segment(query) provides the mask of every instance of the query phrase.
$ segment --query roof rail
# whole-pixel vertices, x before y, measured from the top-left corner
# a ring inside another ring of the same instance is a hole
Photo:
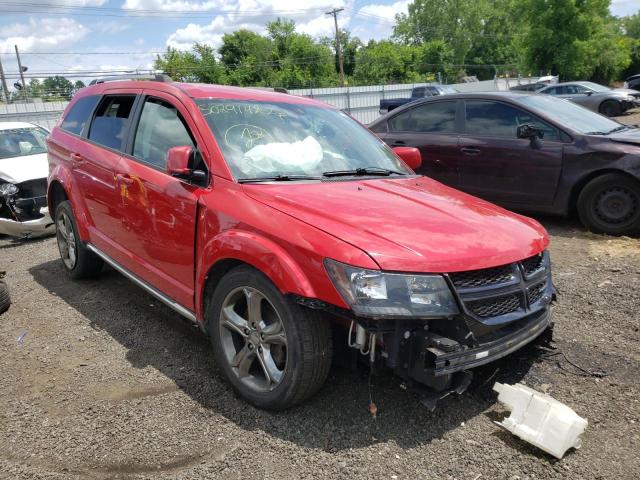
[[[164,83],[174,81],[168,75],[164,74],[134,74],[130,75],[120,75],[100,77],[93,80],[88,85],[92,85],[109,82],[116,81],[138,80],[155,81]]]

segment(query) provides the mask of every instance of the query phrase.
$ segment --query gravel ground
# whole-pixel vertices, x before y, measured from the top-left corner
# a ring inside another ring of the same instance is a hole
[[[560,293],[555,309],[554,355],[533,345],[477,372],[472,389],[461,396],[445,398],[431,414],[391,376],[374,376],[371,394],[379,409],[375,421],[367,410],[369,393],[366,370],[354,371],[334,367],[323,390],[311,401],[278,415],[258,410],[236,398],[214,367],[206,338],[193,327],[111,269],[93,281],[71,282],[65,277],[54,239],[16,241],[0,237],[0,270],[6,270],[14,304],[0,319],[0,478],[59,479],[341,478],[438,479],[636,479],[640,473],[640,312],[640,239],[604,237],[587,233],[573,221],[541,217],[551,236],[554,279]],[[495,380],[511,383],[519,381],[564,402],[590,421],[582,447],[557,461],[493,424],[508,414],[490,390]],[[628,116],[623,120],[640,124],[640,117]]]

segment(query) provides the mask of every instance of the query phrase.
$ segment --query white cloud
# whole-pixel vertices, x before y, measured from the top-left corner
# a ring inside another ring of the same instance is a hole
[[[221,45],[222,35],[244,28],[260,34],[266,34],[266,23],[274,20],[279,16],[296,21],[296,31],[318,37],[335,34],[333,17],[324,13],[335,7],[345,7],[338,17],[340,28],[348,25],[350,18],[349,10],[355,4],[355,0],[308,0],[303,4],[294,4],[289,0],[238,0],[231,2],[227,0],[212,0],[201,2],[185,0],[126,0],[123,8],[134,9],[215,11],[216,15],[209,24],[191,23],[169,35],[165,45],[180,49],[189,49],[196,43],[202,43],[217,48]]]
[[[400,13],[407,13],[408,6],[410,2],[409,0],[401,0],[391,4],[373,4],[365,5],[357,11],[355,18],[363,22],[355,26],[352,31],[353,35],[358,37],[365,42],[371,39],[378,40],[387,38],[391,35],[395,21],[395,16]]]
[[[251,23],[229,23],[226,17],[220,16],[216,16],[209,24],[205,25],[190,23],[186,27],[178,29],[167,38],[166,46],[183,50],[188,50],[196,43],[205,44],[217,48],[221,45],[223,35],[243,28],[263,34],[265,33],[265,26]]]
[[[28,23],[16,23],[0,27],[0,52],[8,53],[13,51],[15,44],[24,52],[50,51],[54,49],[59,49],[76,43],[82,39],[89,33],[89,29],[72,18],[44,18],[38,19],[30,18]]]
[[[109,34],[113,34],[122,32],[129,29],[131,26],[131,24],[120,21],[101,21],[92,25],[92,29],[101,33]]]
[[[381,17],[386,20],[391,21],[395,20],[395,15],[401,13],[407,13],[408,6],[410,2],[409,0],[400,0],[390,5],[374,4],[366,5],[359,9],[358,14],[372,15],[374,16]]]

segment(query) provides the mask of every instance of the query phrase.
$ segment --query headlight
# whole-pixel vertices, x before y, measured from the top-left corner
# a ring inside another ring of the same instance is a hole
[[[9,183],[0,183],[0,196],[7,197],[16,194],[19,190],[17,186],[13,184]]]
[[[374,270],[368,270],[350,266],[330,259],[325,259],[325,267],[333,283],[345,301],[351,308],[356,315],[371,317],[432,317],[451,316],[459,313],[455,300],[444,278],[440,275],[411,275],[390,273]]]

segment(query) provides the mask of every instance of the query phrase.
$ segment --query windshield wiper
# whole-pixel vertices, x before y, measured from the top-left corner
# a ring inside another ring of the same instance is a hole
[[[393,174],[398,175],[406,175],[406,173],[388,169],[377,167],[366,167],[362,168],[358,168],[350,170],[339,170],[323,172],[323,177],[353,176],[389,176]]]
[[[593,131],[591,132],[586,132],[585,135],[605,135],[609,134],[607,132],[597,131]]]
[[[613,129],[606,133],[609,134],[632,128],[631,126],[627,125],[620,125],[620,126]]]
[[[315,176],[301,175],[277,175],[273,176],[250,178],[243,178],[237,179],[238,183],[255,183],[273,181],[288,181],[311,180],[320,180],[320,177]]]

